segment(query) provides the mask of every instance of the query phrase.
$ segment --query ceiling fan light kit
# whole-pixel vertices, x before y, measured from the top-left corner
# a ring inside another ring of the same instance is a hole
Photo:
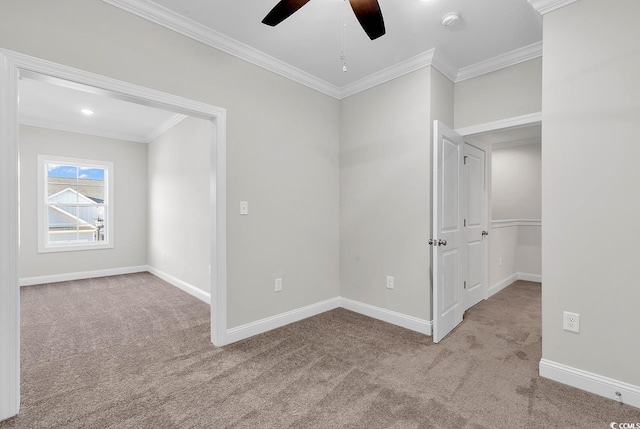
[[[386,31],[382,14],[379,4],[377,0],[349,0],[351,7],[363,29],[370,39],[374,40],[384,35]],[[270,26],[276,26],[289,17],[307,3],[310,0],[280,0],[270,12],[265,17],[261,22]]]

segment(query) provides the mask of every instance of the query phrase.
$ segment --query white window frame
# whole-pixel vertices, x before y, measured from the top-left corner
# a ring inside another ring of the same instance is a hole
[[[38,160],[38,253],[60,252],[93,250],[114,248],[114,195],[113,162],[90,160],[39,154]],[[105,172],[104,182],[105,190],[105,196],[104,201],[105,211],[104,215],[105,237],[104,241],[86,242],[49,242],[49,226],[47,189],[48,179],[47,165],[51,163],[84,167],[103,168]]]

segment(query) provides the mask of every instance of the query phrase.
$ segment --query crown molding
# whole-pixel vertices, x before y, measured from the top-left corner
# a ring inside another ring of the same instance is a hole
[[[455,83],[542,56],[542,42],[538,42],[502,55],[459,69],[453,66],[443,53],[434,48],[342,87],[339,87],[244,44],[148,0],[101,0],[106,3],[150,21],[190,38],[239,58],[320,92],[339,100],[425,67],[432,66],[453,82]],[[546,5],[543,10],[561,7],[577,0],[528,0],[536,10],[536,4],[553,4],[553,6]]]
[[[449,59],[444,55],[442,51],[435,50],[432,61],[431,66],[436,69],[446,77],[452,82],[455,83],[457,78],[458,70],[457,68],[453,66]]]
[[[577,1],[578,0],[528,0],[528,3],[537,11],[542,15],[544,15],[548,13]]]
[[[192,20],[154,3],[144,0],[101,0],[104,2],[150,21],[188,37],[256,65],[335,98],[340,98],[340,89],[336,86],[329,83],[249,46],[239,42]]]
[[[342,87],[340,99],[348,97],[357,93],[389,81],[425,67],[431,66],[435,68],[451,81],[455,81],[456,70],[441,52],[434,48],[429,50],[380,71],[374,73],[349,85]]]
[[[542,56],[543,48],[542,41],[532,44],[506,53],[477,63],[460,69],[458,71],[454,82],[459,82],[507,67],[533,59],[537,58]]]
[[[178,124],[182,121],[188,117],[182,114],[177,114],[162,123],[151,132],[145,136],[145,142],[150,143],[157,138]]]
[[[139,143],[149,143],[144,136],[136,134],[122,133],[115,131],[97,129],[92,127],[77,125],[61,125],[54,121],[50,121],[46,119],[38,118],[30,118],[21,114],[19,124],[24,125],[48,129],[59,131],[75,133],[113,139],[117,140],[121,140]]]
[[[435,49],[431,49],[399,63],[374,73],[359,80],[345,86],[341,88],[341,98],[345,98],[373,87],[389,81],[427,66],[431,65],[434,57]]]

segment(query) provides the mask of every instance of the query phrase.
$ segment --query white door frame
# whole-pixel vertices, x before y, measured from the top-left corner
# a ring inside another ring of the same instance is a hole
[[[464,138],[474,135],[517,128],[534,125],[538,125],[542,123],[542,111],[533,113],[504,119],[462,128],[458,128],[454,130]],[[492,154],[492,149],[490,145],[482,144],[470,140],[469,144],[485,151],[485,183],[487,184],[485,195],[486,221],[486,231],[489,231],[489,240],[491,235],[491,220],[492,212],[491,203],[492,184],[491,180]],[[488,241],[486,239],[484,252],[487,257],[485,260],[484,279],[485,289],[485,299],[488,299],[489,277]]]
[[[164,107],[188,115],[210,120],[212,124],[210,192],[210,217],[212,221],[210,248],[212,273],[210,286],[211,296],[211,342],[218,346],[227,345],[227,295],[226,230],[226,110],[218,107],[61,65],[0,48],[0,374],[0,421],[18,414],[20,401],[20,324],[18,268],[19,246],[19,146],[18,123],[18,80],[21,72],[32,72],[59,79],[93,87],[97,93],[153,106]]]

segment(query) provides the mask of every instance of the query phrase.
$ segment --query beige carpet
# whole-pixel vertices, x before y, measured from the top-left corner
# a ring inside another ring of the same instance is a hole
[[[608,428],[611,422],[640,422],[640,410],[538,377],[537,367],[540,356],[540,284],[520,281],[469,311],[462,325],[437,346],[431,338],[341,309],[335,310],[223,348],[215,348],[209,341],[209,307],[147,273],[22,288],[22,408],[19,416],[0,424],[0,428],[62,427],[67,428],[387,428]]]

